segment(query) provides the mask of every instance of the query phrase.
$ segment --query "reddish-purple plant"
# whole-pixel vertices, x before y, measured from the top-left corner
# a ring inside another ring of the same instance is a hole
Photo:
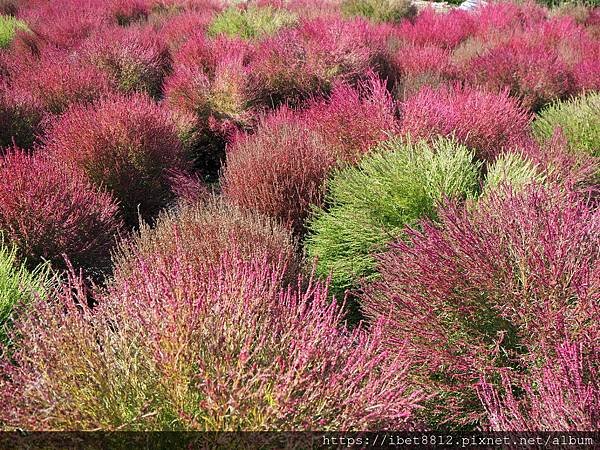
[[[484,412],[476,394],[476,385],[482,377],[497,379],[501,367],[530,368],[544,348],[550,348],[569,338],[588,335],[599,336],[598,305],[600,262],[600,213],[589,208],[577,195],[565,193],[561,187],[545,188],[530,184],[517,194],[505,187],[467,207],[449,204],[438,211],[440,226],[425,221],[421,225],[422,231],[408,230],[408,241],[396,241],[380,259],[381,280],[366,287],[361,298],[365,313],[370,319],[386,318],[387,322],[384,332],[389,346],[410,355],[414,363],[414,375],[428,391],[438,394],[427,415],[434,422],[475,423],[484,419]]]
[[[39,115],[60,114],[73,104],[78,103],[89,103],[111,92],[110,82],[105,74],[95,67],[84,64],[68,53],[60,50],[46,48],[41,52],[39,61],[12,64],[9,80],[8,91],[17,98],[28,99],[30,103],[30,108],[40,107]]]
[[[128,224],[137,224],[138,212],[144,217],[154,216],[172,197],[168,175],[170,169],[186,170],[187,166],[174,126],[167,113],[146,97],[137,95],[130,97],[110,96],[91,106],[75,106],[50,125],[44,140],[47,152],[63,164],[83,170],[95,184],[108,188],[119,200]]]
[[[118,213],[118,207],[111,195],[92,186],[83,174],[56,166],[43,155],[29,156],[17,149],[11,149],[0,160],[0,233],[10,242],[16,245],[20,256],[31,268],[48,259],[56,267],[65,268],[64,255],[68,257],[76,267],[95,269],[104,267],[110,260],[110,250],[122,225]]]
[[[406,42],[415,46],[428,46],[433,45],[448,49],[454,48],[475,31],[476,24],[472,15],[468,12],[460,10],[453,10],[445,14],[437,14],[433,8],[426,8],[412,21],[404,21],[398,27],[397,34],[398,38]]]
[[[122,26],[126,26],[132,23],[142,21],[148,18],[150,10],[150,2],[147,0],[111,0],[107,7],[109,16],[112,19],[118,24]]]
[[[463,77],[477,86],[501,92],[506,88],[514,96],[520,99],[526,108],[536,111],[553,100],[564,98],[574,92],[574,82],[572,73],[556,50],[545,45],[530,43],[525,39],[517,38],[493,48],[481,55],[470,60],[463,69]]]
[[[483,37],[488,37],[492,33],[512,33],[518,30],[535,27],[547,19],[547,10],[540,5],[533,2],[528,2],[521,4],[514,2],[488,2],[487,4],[473,12],[473,21],[476,26],[476,35]]]
[[[402,107],[402,132],[408,134],[413,138],[430,140],[438,135],[449,136],[454,135],[458,140],[476,151],[478,157],[487,161],[492,161],[504,150],[510,150],[515,147],[524,145],[530,140],[529,131],[531,116],[515,100],[510,98],[507,92],[495,93],[481,91],[474,88],[456,85],[452,87],[443,87],[436,90],[425,87],[416,95],[405,102]]]
[[[321,136],[330,153],[341,162],[355,163],[368,151],[379,142],[385,140],[389,135],[397,131],[398,125],[395,116],[395,106],[391,97],[385,86],[384,82],[375,76],[370,78],[358,84],[356,88],[344,84],[334,88],[328,100],[315,101],[305,110],[301,113],[303,124]]]
[[[450,52],[440,47],[432,45],[421,46],[407,45],[400,48],[393,59],[395,69],[399,75],[395,93],[398,98],[403,100],[415,94],[425,85],[435,87],[448,82],[456,77],[457,71],[450,59]]]
[[[303,223],[310,210],[310,205],[321,203],[324,191],[323,183],[327,175],[336,162],[321,136],[305,126],[295,113],[284,107],[262,120],[254,134],[238,134],[227,151],[226,167],[222,177],[222,188],[224,196],[234,204],[256,210],[278,219],[298,232],[303,231]]]
[[[336,302],[328,298],[326,286],[309,281],[306,288],[281,288],[285,270],[259,259],[247,261],[228,253],[201,274],[182,259],[173,264],[157,266],[141,265],[128,282],[109,289],[96,309],[82,312],[73,306],[73,285],[67,286],[56,299],[42,300],[15,324],[19,348],[13,358],[15,364],[3,361],[0,380],[0,420],[9,426],[30,429],[182,429],[207,431],[412,429],[412,415],[422,395],[406,386],[406,363],[401,355],[392,355],[383,348],[379,326],[367,333],[361,326],[349,333],[340,323],[343,314]],[[184,248],[185,241],[174,243]],[[28,392],[17,397],[13,392]]]
[[[3,152],[1,148],[10,146],[14,144],[23,148],[30,148],[33,144],[37,135],[41,130],[41,124],[43,117],[43,107],[28,95],[28,93],[11,94],[10,90],[6,84],[0,84],[0,156]]]
[[[598,346],[600,336],[596,335],[595,349],[587,349],[578,342],[565,342],[558,345],[553,356],[542,367],[533,369],[518,386],[525,392],[517,396],[513,391],[515,377],[505,373],[502,379],[503,395],[488,382],[482,382],[479,388],[479,395],[486,408],[488,419],[485,427],[493,431],[584,431],[597,430],[600,426],[600,370],[597,362],[600,357]]]
[[[386,45],[386,28],[375,26],[362,19],[342,20],[338,18],[321,18],[301,22],[297,27],[286,30],[271,38],[263,40],[258,44],[255,57],[250,65],[249,91],[254,103],[263,106],[278,105],[282,103],[298,104],[311,96],[329,93],[335,81],[352,83],[366,76],[371,70],[385,75],[389,68]]]
[[[110,28],[91,37],[87,42],[84,49],[85,59],[102,70],[109,75],[119,90],[124,93],[143,92],[153,97],[159,97],[162,92],[162,84],[164,77],[171,72],[171,58],[170,53],[164,41],[154,32],[145,28],[131,26],[126,28]]]

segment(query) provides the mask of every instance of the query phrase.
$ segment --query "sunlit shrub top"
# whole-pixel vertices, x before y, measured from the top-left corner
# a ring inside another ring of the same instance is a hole
[[[279,29],[294,24],[298,18],[291,12],[269,6],[259,7],[251,6],[245,9],[235,7],[231,7],[225,10],[214,18],[208,29],[208,34],[214,36],[220,34],[224,34],[233,37],[240,37],[246,39],[258,38],[276,33]]]

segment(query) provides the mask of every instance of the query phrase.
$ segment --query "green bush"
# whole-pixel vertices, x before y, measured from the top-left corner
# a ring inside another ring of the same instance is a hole
[[[332,287],[335,294],[342,294],[344,290],[353,288],[361,277],[371,278],[376,275],[374,253],[382,251],[387,243],[401,235],[405,226],[414,225],[421,217],[435,218],[436,204],[446,196],[461,198],[475,196],[478,186],[478,165],[473,162],[473,153],[465,147],[451,140],[440,138],[430,145],[424,142],[412,143],[394,138],[382,144],[356,167],[347,168],[338,172],[329,182],[327,197],[328,210],[317,209],[309,225],[310,233],[307,238],[307,249],[309,256],[318,258],[316,270],[319,276],[332,275]]]
[[[560,127],[566,139],[571,150],[577,152],[584,152],[596,156],[600,156],[600,93],[594,92],[569,100],[555,103],[544,109],[533,123],[533,130],[536,137],[541,141],[548,140],[552,135],[555,128]]]
[[[517,190],[533,182],[544,182],[544,177],[533,162],[520,154],[508,153],[499,157],[488,169],[483,190],[484,195],[493,191],[501,184],[509,184],[512,188]]]
[[[26,23],[11,16],[0,15],[0,48],[5,48],[9,46],[18,30],[28,30]]]
[[[398,22],[404,18],[416,15],[416,9],[412,4],[411,0],[344,0],[341,6],[343,13],[348,16],[362,16],[374,22]]]
[[[215,17],[208,29],[208,34],[212,36],[223,34],[232,37],[239,37],[245,39],[259,38],[268,35],[273,34],[282,28],[296,23],[297,18],[293,13],[268,6],[266,7],[252,7],[245,9],[241,9],[237,7],[231,7],[225,10]]]
[[[12,322],[16,306],[20,304],[26,304],[37,295],[42,295],[45,290],[48,286],[49,272],[49,265],[42,265],[32,272],[28,271],[23,264],[18,262],[15,248],[7,248],[0,240],[0,346],[8,345],[8,331]]]

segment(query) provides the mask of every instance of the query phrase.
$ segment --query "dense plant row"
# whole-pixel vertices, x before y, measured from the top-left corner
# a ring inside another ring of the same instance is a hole
[[[408,0],[264,0],[238,5],[209,0],[0,0],[0,429],[277,430],[453,429],[458,430],[591,430],[600,428],[600,9],[581,5],[549,9],[534,3],[492,2],[474,11],[418,11]]]

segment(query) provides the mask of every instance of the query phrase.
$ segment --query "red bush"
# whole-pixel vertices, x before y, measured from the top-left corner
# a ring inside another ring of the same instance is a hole
[[[330,153],[340,162],[355,163],[368,151],[379,142],[385,140],[389,135],[397,131],[398,125],[395,116],[395,105],[382,80],[373,75],[355,88],[345,84],[335,87],[328,100],[318,100],[311,103],[301,114],[301,120],[305,126],[321,136]]]
[[[74,166],[84,171],[94,183],[109,188],[119,200],[128,223],[137,224],[138,208],[142,218],[152,216],[172,198],[168,177],[169,169],[186,170],[187,164],[183,158],[181,145],[176,135],[175,129],[167,114],[148,98],[141,96],[124,97],[112,95],[92,106],[75,106],[50,125],[48,132],[44,138],[46,149],[54,158],[69,166]]]
[[[377,27],[362,19],[344,20],[336,18],[320,18],[302,22],[295,28],[288,29],[271,38],[261,41],[257,47],[255,57],[250,65],[249,91],[254,103],[264,106],[278,105],[282,103],[299,104],[310,96],[329,93],[335,82],[354,82],[364,77],[371,70],[386,76],[389,66],[386,44],[387,34],[386,27]]]
[[[464,67],[463,77],[477,86],[496,91],[509,90],[512,95],[520,99],[525,107],[535,112],[551,101],[564,98],[573,93],[575,89],[573,75],[556,50],[543,45],[530,44],[526,40],[514,39],[489,50],[482,55],[474,58]]]
[[[43,115],[42,116],[43,107],[28,95],[27,93],[11,94],[10,89],[5,86],[0,85],[0,156],[2,153],[2,148],[10,146],[14,144],[23,148],[28,148],[32,146],[36,138],[36,135],[41,131]]]
[[[393,64],[398,76],[398,80],[395,93],[398,98],[403,100],[413,95],[426,85],[434,87],[444,84],[457,77],[457,69],[450,60],[450,52],[440,47],[431,45],[423,46],[419,46],[408,45],[400,48],[393,59]]]
[[[171,58],[169,50],[163,40],[153,31],[138,27],[131,26],[126,28],[111,28],[90,38],[87,42],[84,49],[85,59],[105,72],[113,81],[119,90],[124,93],[144,92],[153,97],[159,97],[162,92],[162,84],[164,77],[171,72]]]
[[[75,266],[90,269],[103,268],[110,260],[110,250],[122,225],[118,215],[118,207],[112,196],[93,187],[82,174],[56,166],[42,155],[30,156],[17,149],[12,149],[0,161],[0,231],[8,241],[16,245],[20,255],[31,268],[48,259],[56,267],[65,268],[64,253]]]
[[[8,89],[11,95],[24,99],[29,99],[31,108],[40,108],[39,115],[60,114],[73,104],[78,103],[89,103],[111,92],[110,82],[104,73],[97,69],[84,64],[68,53],[60,50],[46,48],[41,52],[39,61],[32,62],[28,61],[22,64],[16,63],[12,65]]]
[[[387,318],[389,324],[385,329],[388,345],[410,355],[415,365],[415,374],[429,390],[438,394],[429,412],[434,421],[471,423],[484,418],[482,407],[476,396],[476,385],[483,377],[492,380],[499,375],[499,368],[532,367],[544,348],[551,348],[567,339],[599,335],[598,305],[600,262],[598,256],[600,215],[587,207],[578,196],[566,194],[560,186],[547,189],[531,185],[517,195],[504,188],[468,208],[458,205],[449,205],[439,211],[440,227],[424,221],[421,231],[408,231],[408,241],[396,241],[380,259],[381,280],[367,286],[361,300],[366,314],[370,318]]]
[[[492,162],[502,151],[525,145],[530,141],[529,130],[531,117],[515,100],[510,98],[506,92],[497,94],[478,90],[470,87],[456,86],[451,88],[442,87],[436,90],[426,87],[403,104],[402,132],[409,134],[414,138],[431,139],[438,135],[449,136],[454,135],[458,140],[476,151],[479,158]]]
[[[446,14],[439,14],[432,8],[426,8],[412,21],[405,21],[400,24],[397,31],[396,36],[400,39],[415,46],[429,46],[433,45],[448,49],[454,48],[475,31],[476,24],[472,15],[468,12],[456,9],[451,11]]]
[[[222,179],[222,192],[228,200],[240,206],[256,210],[278,219],[298,232],[302,231],[303,223],[309,212],[311,204],[321,204],[323,193],[323,181],[335,163],[335,159],[320,136],[305,126],[291,110],[284,107],[263,120],[253,135],[243,134],[237,136],[227,151],[226,167]]]
[[[112,19],[118,24],[122,26],[127,26],[134,22],[146,20],[150,12],[150,2],[147,0],[111,0],[107,7],[109,16]]]

